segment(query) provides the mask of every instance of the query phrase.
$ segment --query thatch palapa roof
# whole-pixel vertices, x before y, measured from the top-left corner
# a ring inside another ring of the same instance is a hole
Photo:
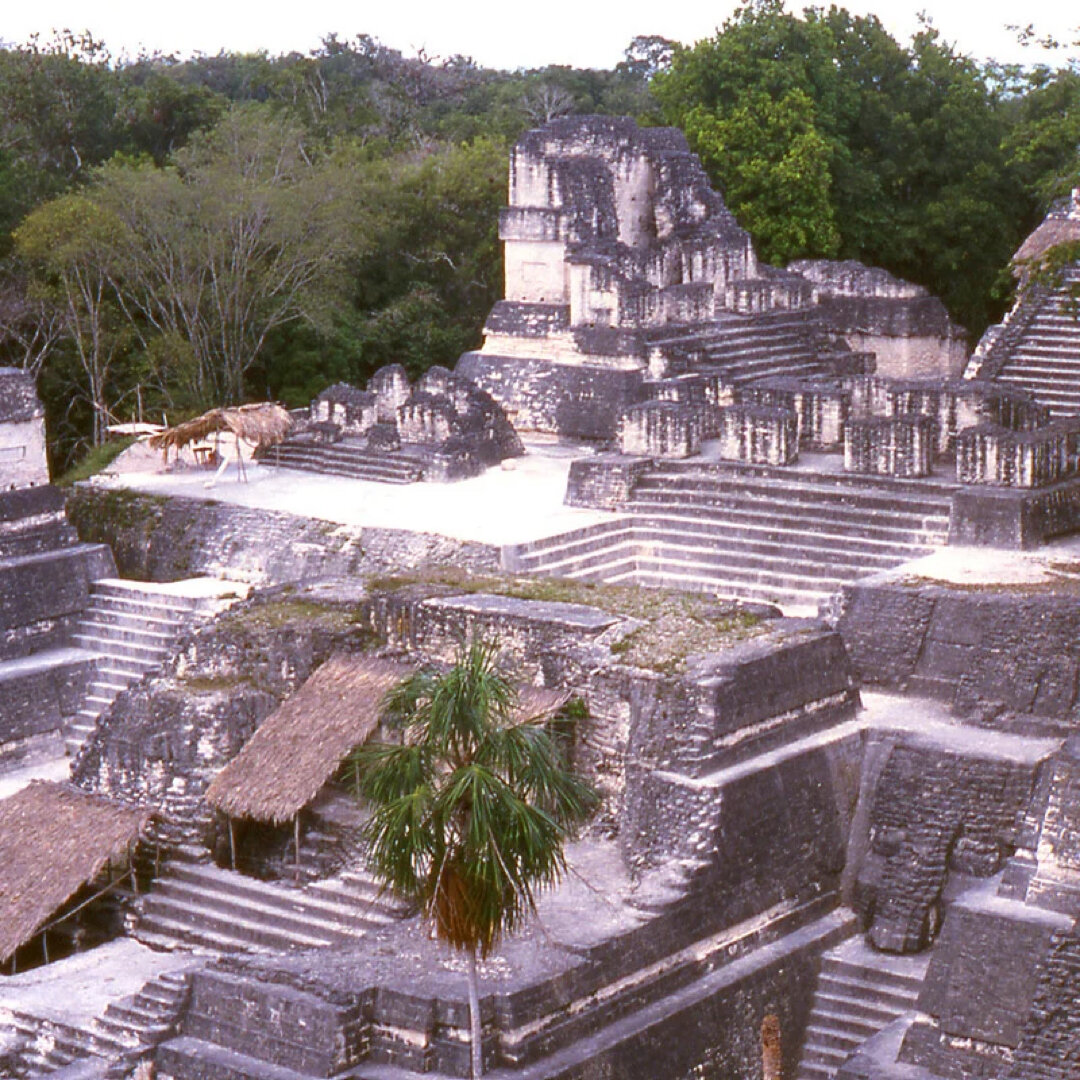
[[[291,696],[261,724],[236,757],[221,770],[205,792],[209,805],[233,817],[248,817],[277,824],[285,823],[312,800],[351,750],[365,741],[378,727],[383,699],[387,692],[412,673],[411,667],[389,660],[340,654],[331,657]]]
[[[33,939],[42,926],[86,884],[92,881],[109,861],[123,856],[149,825],[152,811],[119,805],[81,791],[68,784],[35,780],[16,794],[0,802],[0,964],[6,960],[22,945]]]
[[[366,741],[378,728],[384,696],[415,669],[399,662],[370,657],[338,654],[326,661],[306,682],[260,725],[239,753],[219,772],[205,793],[208,804],[228,815],[284,825],[313,800],[352,749]],[[570,694],[529,686],[520,688],[517,717],[522,723],[552,714],[564,705]]]
[[[149,443],[154,449],[181,448],[189,443],[203,440],[209,435],[220,432],[229,432],[259,447],[276,445],[284,440],[292,426],[292,418],[286,409],[275,403],[265,402],[234,407],[213,409],[200,416],[167,429],[150,438]]]

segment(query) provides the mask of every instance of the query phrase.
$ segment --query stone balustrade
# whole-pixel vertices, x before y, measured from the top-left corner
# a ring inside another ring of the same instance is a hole
[[[719,452],[720,458],[757,464],[786,465],[794,463],[798,457],[798,418],[793,410],[781,407],[740,404],[720,409]]]

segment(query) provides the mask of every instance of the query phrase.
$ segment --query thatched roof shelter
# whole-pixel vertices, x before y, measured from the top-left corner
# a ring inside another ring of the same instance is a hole
[[[326,661],[308,680],[259,726],[237,756],[220,771],[206,791],[207,803],[232,817],[246,817],[277,824],[286,823],[312,800],[351,750],[365,741],[377,728],[384,695],[412,672],[412,668],[393,661],[339,654]]]
[[[206,791],[207,803],[231,817],[245,817],[280,825],[287,822],[312,801],[351,750],[368,739],[378,727],[384,695],[415,670],[399,662],[370,657],[339,654],[330,658],[291,696],[261,724],[236,757],[221,770]],[[524,686],[520,691],[518,715],[523,722],[556,712],[567,701],[568,693]]]
[[[16,794],[0,802],[0,964],[10,958],[20,946],[30,941],[58,910],[96,876],[110,860],[121,860],[148,826],[152,811],[119,805],[81,791],[68,784],[35,780]]]
[[[190,443],[204,440],[210,435],[221,432],[229,432],[261,448],[275,445],[283,441],[292,427],[292,418],[286,409],[276,403],[264,402],[233,407],[213,409],[200,416],[167,429],[150,438],[149,443],[155,449],[180,448]]]

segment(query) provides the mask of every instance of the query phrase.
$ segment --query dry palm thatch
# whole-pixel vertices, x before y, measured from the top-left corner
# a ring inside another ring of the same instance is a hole
[[[290,697],[261,724],[236,757],[221,770],[206,791],[207,803],[231,817],[245,817],[280,825],[287,822],[312,801],[351,750],[365,742],[378,727],[386,694],[411,674],[413,668],[391,660],[338,654],[330,658]],[[521,688],[517,716],[523,723],[554,713],[566,703],[568,693],[533,687]]]
[[[152,813],[148,810],[121,806],[83,792],[67,784],[37,781],[0,803],[0,963],[11,957],[20,946],[31,940],[43,925],[111,860],[126,856],[131,844],[145,831]]]
[[[283,825],[311,801],[353,748],[365,741],[378,726],[384,694],[410,674],[412,669],[394,661],[337,654],[328,660],[255,731],[238,755],[222,769],[206,791],[208,804],[232,817],[245,817]]]
[[[155,449],[180,448],[190,443],[205,440],[209,434],[229,432],[261,448],[275,445],[283,441],[292,427],[292,418],[286,409],[275,403],[265,402],[234,407],[213,409],[195,418],[172,427],[150,438],[149,443]]]

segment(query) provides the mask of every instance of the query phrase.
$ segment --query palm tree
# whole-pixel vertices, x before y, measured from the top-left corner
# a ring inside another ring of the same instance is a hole
[[[364,744],[351,754],[355,791],[374,807],[365,829],[371,867],[389,888],[414,901],[432,925],[437,937],[467,954],[473,1078],[481,1076],[483,1067],[476,958],[486,956],[535,909],[537,892],[556,883],[567,867],[563,847],[572,829],[585,819],[597,800],[592,788],[569,770],[561,744],[550,731],[551,716],[527,716],[519,707],[516,686],[498,669],[495,645],[476,641],[462,649],[450,670],[422,669],[403,681],[384,700],[384,725],[395,737],[394,742]]]

